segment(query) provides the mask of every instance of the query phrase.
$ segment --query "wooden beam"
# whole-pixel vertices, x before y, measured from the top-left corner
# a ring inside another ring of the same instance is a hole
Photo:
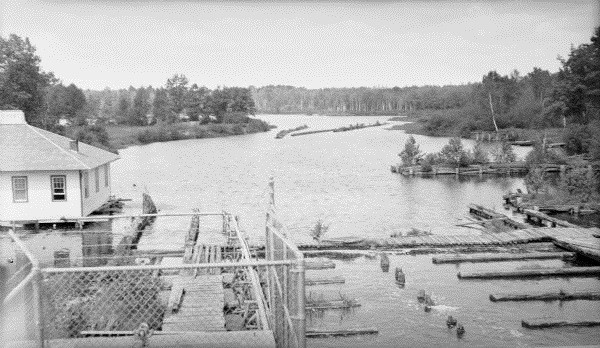
[[[600,291],[586,291],[566,292],[562,291],[543,293],[534,293],[528,294],[524,293],[500,294],[490,294],[490,300],[493,302],[516,301],[548,301],[559,300],[563,301],[568,300],[576,300],[580,299],[591,300],[600,300]]]
[[[322,338],[326,337],[347,336],[356,335],[373,334],[377,334],[380,332],[375,328],[350,328],[352,329],[334,330],[322,330],[306,329],[306,338]]]
[[[499,253],[495,254],[491,253],[479,254],[467,254],[445,255],[433,257],[431,261],[435,264],[448,263],[475,262],[507,261],[516,260],[541,259],[568,259],[573,258],[577,255],[573,252],[533,252],[531,253]]]
[[[552,276],[591,276],[600,275],[600,266],[596,266],[594,267],[578,267],[556,268],[527,269],[503,271],[487,272],[464,272],[466,273],[459,272],[457,275],[459,279],[480,279],[503,278],[524,278],[529,277]]]

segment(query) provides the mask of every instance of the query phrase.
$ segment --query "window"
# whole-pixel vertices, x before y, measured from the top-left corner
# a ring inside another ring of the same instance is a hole
[[[66,176],[51,176],[51,183],[52,201],[66,201]]]
[[[12,178],[13,200],[15,202],[28,202],[28,182],[26,176],[16,176]]]
[[[104,181],[105,187],[108,187],[109,185],[109,166],[110,165],[106,164],[104,166]]]
[[[100,182],[99,167],[96,167],[94,171],[95,177],[95,192],[98,193],[100,189]]]
[[[83,172],[83,177],[84,193],[84,197],[87,198],[89,197],[89,173],[87,172]]]

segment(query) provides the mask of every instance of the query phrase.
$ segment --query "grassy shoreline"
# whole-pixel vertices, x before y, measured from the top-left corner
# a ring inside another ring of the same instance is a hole
[[[201,125],[196,123],[182,123],[170,125],[138,126],[116,125],[105,127],[110,140],[111,147],[115,149],[123,149],[130,146],[143,145],[158,142],[162,142],[191,139],[198,139],[213,138],[266,132],[275,127],[261,120],[252,120],[250,123],[218,124],[214,123]]]
[[[469,139],[471,138],[463,134],[457,133],[455,129],[449,128],[443,129],[439,129],[434,132],[428,131],[425,124],[424,119],[414,115],[405,118],[401,121],[408,123],[394,125],[384,129],[392,131],[397,130],[402,130],[409,134],[437,137],[454,137],[458,136],[462,138]],[[514,128],[500,129],[500,131],[514,132],[517,136],[518,140],[532,141],[536,142],[541,140],[545,135],[548,143],[558,142],[562,142],[565,131],[564,128],[544,128],[536,129]]]

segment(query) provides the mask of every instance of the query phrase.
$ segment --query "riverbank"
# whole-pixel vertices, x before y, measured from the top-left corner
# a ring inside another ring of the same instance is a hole
[[[401,130],[408,134],[422,135],[436,137],[450,137],[459,136],[463,138],[472,139],[471,133],[462,133],[451,127],[432,129],[427,123],[425,119],[414,116],[409,116],[401,121],[408,123],[394,125],[390,127],[386,128],[386,130]],[[564,132],[563,128],[529,129],[515,128],[510,128],[506,129],[501,129],[500,132],[508,132],[514,134],[517,141],[526,141],[537,142],[545,136],[548,143],[559,143],[563,141]]]
[[[258,119],[252,119],[247,123],[219,123],[201,124],[189,122],[170,125],[138,126],[115,125],[106,127],[111,147],[115,149],[122,149],[130,146],[139,145],[143,145],[156,142],[163,142],[188,139],[197,139],[212,138],[266,132],[276,127]]]

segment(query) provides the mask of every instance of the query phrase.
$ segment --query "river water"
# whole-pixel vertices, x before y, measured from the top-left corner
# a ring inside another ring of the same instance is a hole
[[[287,226],[290,236],[297,241],[307,240],[310,229],[319,218],[331,226],[325,237],[362,236],[385,236],[414,227],[440,234],[468,234],[474,231],[454,226],[467,218],[467,204],[475,202],[502,211],[502,194],[524,187],[522,178],[513,177],[457,179],[453,176],[432,178],[405,177],[390,172],[390,165],[399,162],[398,154],[409,136],[402,131],[387,131],[386,126],[339,133],[324,133],[278,139],[273,138],[277,131],[307,124],[311,131],[359,123],[384,122],[387,118],[261,115],[263,119],[279,127],[268,133],[213,139],[190,140],[131,147],[121,151],[121,159],[113,166],[113,188],[120,196],[135,198],[128,210],[140,212],[139,191],[147,188],[162,212],[186,212],[193,208],[209,211],[229,211],[240,215],[242,226],[255,241],[263,238],[265,212],[268,196],[267,184],[270,177],[275,179],[275,198],[280,218]],[[362,257],[354,260],[336,261],[337,269],[326,271],[308,271],[309,275],[346,277],[345,285],[308,288],[316,297],[335,298],[341,293],[359,300],[362,306],[352,311],[330,311],[309,316],[307,326],[316,328],[376,327],[381,333],[371,336],[309,340],[310,347],[485,346],[491,347],[590,344],[600,344],[600,330],[593,328],[557,329],[538,331],[522,329],[519,320],[535,318],[582,320],[600,318],[600,305],[590,301],[519,303],[490,303],[489,293],[508,291],[540,291],[548,289],[592,290],[600,287],[598,278],[502,281],[458,281],[456,271],[463,270],[512,268],[534,266],[562,266],[564,261],[498,262],[492,264],[432,265],[430,256],[391,256],[391,269],[402,266],[407,275],[407,286],[399,289],[393,280],[393,272],[381,273],[377,259]],[[181,234],[157,231],[142,239],[146,246],[181,245]],[[425,288],[441,306],[427,314],[417,302],[416,292]],[[438,152],[449,139],[416,136],[423,152]],[[445,319],[450,313],[466,326],[467,334],[461,339],[445,327]],[[188,221],[182,221],[176,228],[185,229]],[[523,149],[515,148],[519,156],[524,157]],[[466,147],[474,145],[469,141],[464,141]]]
[[[402,131],[387,131],[385,126],[338,133],[324,133],[275,139],[277,131],[306,124],[313,130],[363,123],[385,122],[387,117],[342,117],[261,115],[265,119],[279,128],[266,133],[211,139],[188,140],[131,147],[120,151],[121,159],[112,166],[113,191],[119,196],[134,199],[127,205],[126,212],[137,213],[141,211],[141,191],[148,190],[161,212],[190,212],[193,207],[205,211],[227,211],[240,215],[242,227],[253,240],[260,241],[263,237],[269,178],[275,179],[275,197],[280,219],[287,225],[289,236],[296,241],[306,241],[310,229],[319,218],[331,226],[325,237],[366,236],[383,237],[415,227],[439,234],[469,234],[477,231],[454,226],[466,220],[468,203],[477,203],[502,211],[502,194],[524,187],[523,179],[515,177],[456,178],[452,176],[431,178],[407,177],[391,173],[390,165],[399,162],[398,154],[409,136]],[[600,330],[593,328],[577,328],[542,330],[521,329],[521,319],[538,318],[576,320],[600,320],[600,306],[594,301],[512,303],[491,303],[487,297],[493,292],[563,290],[597,290],[600,286],[599,278],[473,281],[458,281],[456,271],[467,270],[566,265],[563,261],[499,262],[488,264],[432,265],[430,256],[391,255],[390,273],[382,273],[377,257],[361,257],[351,260],[336,260],[336,269],[324,271],[308,271],[308,276],[344,276],[347,284],[306,288],[316,297],[335,298],[341,294],[359,300],[362,306],[351,311],[331,311],[310,314],[306,325],[313,328],[331,328],[376,327],[379,335],[309,340],[309,347],[428,347],[432,346],[481,347],[600,344]],[[190,225],[187,218],[163,222],[141,240],[144,247],[181,247],[184,230]],[[415,135],[423,152],[438,152],[449,140]],[[417,302],[416,295],[419,289],[425,289],[439,305],[427,314]],[[455,316],[467,331],[462,340],[444,325],[448,314]],[[407,277],[406,287],[399,288],[393,280],[394,267],[402,267]],[[62,237],[45,234],[42,241],[27,243],[34,249]],[[525,154],[522,148],[515,148],[521,158]],[[76,258],[81,251],[75,248],[71,252]],[[463,141],[468,148],[474,144],[469,141]]]

